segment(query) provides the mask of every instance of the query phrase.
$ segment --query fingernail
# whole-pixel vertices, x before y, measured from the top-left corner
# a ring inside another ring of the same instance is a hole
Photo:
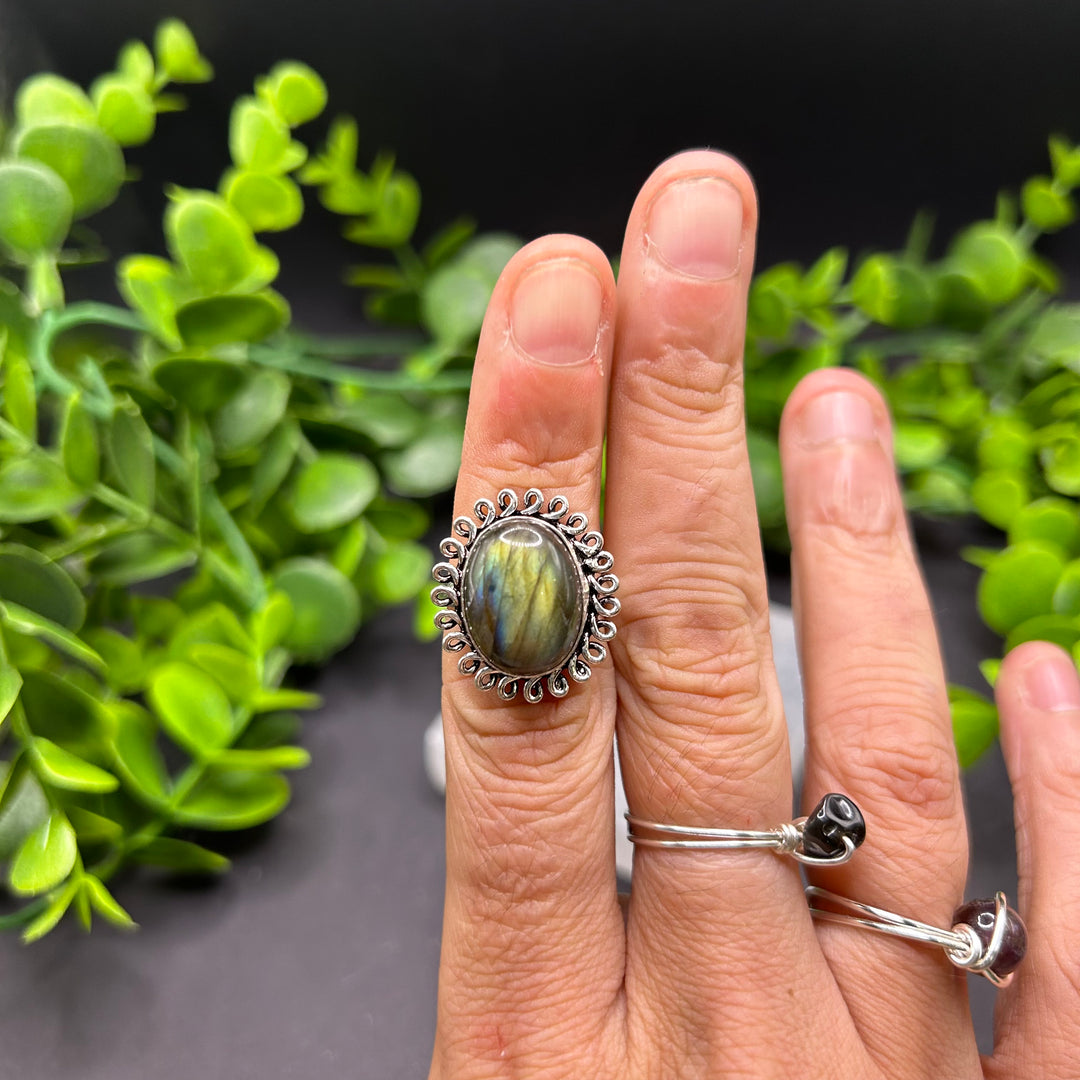
[[[516,284],[510,308],[510,330],[519,350],[532,361],[550,365],[569,365],[584,362],[596,353],[602,306],[602,286],[597,276],[584,262],[571,258],[559,258],[543,262],[525,273]]]
[[[1054,712],[1080,709],[1080,677],[1072,660],[1068,655],[1057,651],[1025,669],[1022,676],[1021,689],[1025,701],[1036,709]]]
[[[875,419],[871,405],[862,395],[849,391],[831,391],[813,398],[802,411],[799,417],[800,434],[804,443],[814,445],[840,441],[875,442],[877,437]]]
[[[719,280],[733,276],[739,269],[742,238],[743,205],[739,192],[730,181],[708,176],[687,178],[673,182],[657,197],[650,208],[645,234],[652,251],[659,259],[677,272],[702,279]]]

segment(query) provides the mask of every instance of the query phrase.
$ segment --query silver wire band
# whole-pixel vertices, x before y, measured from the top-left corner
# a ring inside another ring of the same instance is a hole
[[[647,821],[627,812],[628,836],[631,843],[642,847],[690,850],[729,850],[768,849],[809,865],[822,866],[842,865],[850,860],[858,845],[848,836],[842,836],[843,851],[829,857],[806,854],[802,849],[802,829],[807,819],[803,817],[767,830],[744,830],[683,826]]]
[[[1012,972],[1002,977],[991,970],[1001,951],[1007,926],[1007,898],[1000,890],[994,896],[994,925],[990,941],[985,947],[973,928],[961,923],[949,929],[943,929],[812,886],[807,886],[805,892],[812,916],[820,920],[868,929],[872,931],[942,948],[950,962],[957,967],[987,977],[996,987],[1004,987],[1012,980]],[[817,900],[845,910],[837,911],[818,906]]]

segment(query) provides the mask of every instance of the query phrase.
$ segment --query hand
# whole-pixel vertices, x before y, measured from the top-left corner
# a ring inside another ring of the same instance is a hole
[[[827,1077],[831,1080],[1073,1077],[1080,1055],[1080,687],[1071,660],[1052,646],[1030,643],[1009,654],[998,681],[1004,746],[1014,787],[1020,840],[1021,894],[1031,945],[1014,983],[1000,994],[997,1053],[979,1062],[963,974],[940,950],[811,920],[796,864],[769,852],[637,850],[626,921],[617,900],[613,852],[613,734],[617,733],[629,807],[642,818],[677,824],[763,829],[791,819],[792,787],[784,717],[771,657],[766,590],[745,437],[740,367],[757,213],[751,178],[730,157],[697,151],[668,160],[647,181],[630,214],[617,286],[603,253],[577,236],[548,236],[527,246],[506,267],[489,306],[477,357],[455,513],[506,487],[560,495],[598,524],[602,449],[607,439],[604,536],[622,586],[612,657],[561,700],[532,705],[482,692],[446,657],[443,710],[447,759],[447,886],[433,1078],[564,1077],[612,1080]],[[849,370],[825,370],[804,378],[787,402],[781,440],[806,709],[805,793],[810,806],[829,790],[849,794],[867,816],[868,839],[849,864],[810,875],[829,890],[946,928],[964,892],[969,847],[940,653],[894,473],[888,411],[874,387]]]

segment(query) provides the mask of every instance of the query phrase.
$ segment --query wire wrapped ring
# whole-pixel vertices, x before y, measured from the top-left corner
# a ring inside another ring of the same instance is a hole
[[[998,891],[993,899],[972,900],[956,909],[952,929],[943,929],[838,895],[813,885],[805,889],[811,913],[817,919],[862,928],[941,948],[954,966],[985,977],[998,987],[1007,986],[1026,952],[1027,934],[1022,918],[1008,905],[1005,893]]]
[[[768,849],[777,854],[789,856],[801,863],[817,866],[836,866],[848,862],[865,838],[866,831],[863,816],[854,802],[842,794],[830,793],[821,800],[810,815],[766,830],[744,830],[683,826],[647,821],[627,812],[628,838],[635,845],[652,848],[714,851],[722,850]]]

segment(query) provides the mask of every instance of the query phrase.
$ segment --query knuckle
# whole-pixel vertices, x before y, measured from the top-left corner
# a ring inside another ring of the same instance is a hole
[[[547,474],[547,487],[556,486],[574,492],[593,492],[597,486],[602,452],[600,447],[581,430],[575,430],[573,425],[535,424],[522,417],[517,431],[503,433],[501,438],[493,440],[479,451],[478,460],[483,461],[494,483],[505,483],[509,486],[521,485],[523,476],[527,477],[530,485],[537,484],[536,473],[540,470]]]
[[[828,767],[842,773],[851,786],[877,813],[905,817],[913,813],[923,821],[953,821],[961,812],[959,775],[955,753],[938,721],[915,716],[909,705],[885,703],[879,697],[873,704],[847,709],[843,725],[852,733],[851,737],[839,736],[817,750],[832,757]]]

